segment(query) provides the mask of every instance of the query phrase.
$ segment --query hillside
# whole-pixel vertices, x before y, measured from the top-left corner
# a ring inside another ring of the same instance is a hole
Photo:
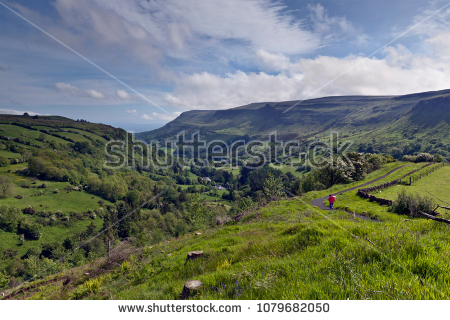
[[[179,299],[183,285],[188,280],[197,279],[203,281],[203,287],[192,299],[305,299],[446,299],[450,293],[448,288],[450,259],[446,253],[448,249],[448,226],[420,218],[403,217],[389,212],[387,207],[356,198],[351,202],[358,214],[370,214],[377,220],[364,220],[342,210],[331,211],[318,209],[310,204],[312,200],[332,192],[339,192],[345,186],[336,186],[329,190],[309,193],[305,197],[273,202],[266,206],[256,208],[227,223],[201,230],[199,234],[191,233],[150,246],[134,247],[127,241],[117,246],[111,258],[102,258],[89,265],[62,272],[50,278],[24,285],[19,289],[7,291],[7,299],[129,299],[138,300],[161,299]],[[393,163],[365,178],[360,184],[391,172],[385,179],[392,180],[418,167],[414,164]],[[185,263],[187,252],[200,250],[204,252],[203,257]],[[354,197],[354,193],[350,191],[347,197]],[[343,201],[342,195],[338,196]]]
[[[402,177],[416,170],[414,177],[422,177],[424,162],[444,160],[427,154],[409,158],[408,162],[395,161],[390,155],[347,153],[354,165],[353,169],[327,168],[298,170],[289,166],[269,164],[261,168],[221,168],[173,165],[162,168],[138,163],[145,154],[137,155],[138,165],[113,169],[105,167],[105,143],[112,139],[124,139],[127,133],[121,129],[58,117],[32,118],[24,116],[2,116],[0,124],[0,148],[6,156],[0,155],[0,288],[8,299],[178,299],[183,282],[194,279],[203,281],[205,286],[195,299],[354,299],[441,298],[448,294],[446,268],[450,263],[444,254],[448,247],[447,226],[406,213],[395,213],[389,208],[359,197],[354,188],[364,184],[382,183]],[[439,169],[422,182],[438,181],[441,185],[450,170],[444,163],[430,164],[426,167]],[[322,210],[313,204],[330,193],[339,194],[335,211]],[[256,108],[261,119],[270,117],[277,109],[271,106]],[[203,258],[185,263],[187,252],[204,251]],[[445,200],[447,188],[430,188],[434,196]],[[391,199],[396,199],[394,187],[382,193]],[[409,189],[422,193],[420,181]],[[412,107],[408,115],[423,120]],[[440,217],[448,219],[448,212],[439,209]],[[435,106],[441,113],[445,102],[441,102]],[[435,208],[430,200],[427,213]],[[425,125],[434,121],[426,118]],[[420,239],[410,234],[421,234]],[[235,120],[242,118],[245,110]]]
[[[296,139],[302,140],[329,139],[330,131],[337,131],[346,140],[354,140],[354,150],[370,152],[374,151],[387,153],[396,152],[400,155],[422,152],[438,153],[448,158],[450,149],[450,110],[447,106],[450,102],[450,90],[420,93],[401,96],[347,96],[319,98],[303,101],[290,110],[284,112],[299,101],[256,103],[227,110],[193,110],[182,113],[179,117],[160,128],[152,131],[139,133],[136,137],[145,141],[171,139],[184,129],[188,134],[199,130],[203,139],[210,141],[217,138],[229,142],[243,138],[247,140],[254,139],[266,139],[269,133],[277,130],[279,139],[287,140]]]

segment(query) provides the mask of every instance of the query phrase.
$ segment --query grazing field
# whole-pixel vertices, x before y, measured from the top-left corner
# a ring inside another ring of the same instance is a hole
[[[450,207],[450,166],[446,166],[422,178],[411,185],[406,185],[394,186],[380,192],[378,196],[386,199],[395,200],[398,194],[401,190],[405,190],[406,193],[411,193],[423,196],[431,197],[435,203],[444,206]],[[449,216],[444,209],[439,209],[438,211]]]
[[[293,174],[293,175],[297,177],[301,177],[305,175],[308,172],[306,171],[297,171],[297,167],[295,167],[288,165],[282,165],[284,164],[278,165],[270,164],[271,167],[279,170],[284,174],[288,173],[289,172]]]
[[[2,156],[6,158],[17,159],[22,159],[23,157],[20,153],[10,152],[11,151],[0,150],[0,156]]]

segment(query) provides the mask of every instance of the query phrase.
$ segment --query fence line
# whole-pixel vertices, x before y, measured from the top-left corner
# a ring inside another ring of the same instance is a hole
[[[368,199],[372,202],[376,202],[382,205],[386,205],[391,206],[394,201],[374,196],[371,192],[380,190],[388,188],[394,185],[402,184],[402,179],[403,179],[409,176],[410,178],[410,183],[417,181],[425,175],[420,174],[420,178],[414,179],[411,175],[424,169],[437,163],[432,162],[425,165],[418,169],[412,171],[406,174],[400,178],[389,182],[383,183],[383,184],[367,188],[358,189],[357,195],[363,198]],[[427,170],[426,174],[427,175],[434,171],[447,165],[446,163],[442,163],[437,166],[432,168],[431,170]]]

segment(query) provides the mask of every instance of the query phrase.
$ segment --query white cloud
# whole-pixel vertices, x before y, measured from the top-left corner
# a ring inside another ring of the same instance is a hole
[[[143,114],[141,117],[142,119],[147,120],[153,120],[153,117],[150,116],[146,114]]]
[[[336,16],[329,16],[328,11],[320,4],[315,5],[308,5],[308,9],[310,10],[310,19],[314,30],[317,35],[321,35],[322,41],[325,44],[329,44],[341,41],[344,39],[350,40],[351,43],[358,45],[366,44],[370,37],[359,30],[348,20],[344,17]]]
[[[60,82],[55,84],[55,88],[61,91],[66,91],[70,93],[74,96],[83,97],[89,97],[91,98],[100,100],[105,98],[105,96],[101,93],[95,90],[91,89],[86,90],[82,90],[77,87],[70,84]]]
[[[284,55],[258,51],[255,55],[270,69],[281,72],[272,76],[263,72],[257,73],[247,73],[239,71],[221,76],[205,72],[182,76],[177,82],[177,87],[173,92],[166,95],[165,100],[171,106],[185,110],[192,109],[219,109],[230,108],[254,102],[279,101],[308,99],[317,97],[335,95],[398,95],[419,92],[448,89],[450,81],[450,31],[438,33],[425,41],[432,49],[432,56],[426,55],[413,55],[405,46],[389,47],[385,50],[386,57],[382,59],[350,56],[345,58],[339,58],[327,56],[319,56],[313,59],[300,59],[294,63]]]
[[[132,55],[140,61],[154,65],[160,61],[164,55],[184,58],[189,57],[192,51],[202,53],[204,48],[218,49],[222,41],[226,41],[226,46],[237,46],[249,48],[253,52],[260,49],[272,52],[276,51],[287,54],[311,53],[321,46],[321,36],[307,29],[303,21],[286,12],[281,4],[265,0],[244,1],[240,0],[210,0],[206,3],[201,0],[180,1],[176,0],[156,1],[114,0],[56,0],[54,5],[66,25],[74,29],[77,33],[70,33],[68,29],[55,31],[69,41],[90,43],[104,49],[119,45],[122,51]]]
[[[138,114],[137,110],[126,110],[126,114],[127,113],[134,115],[138,115]]]
[[[56,83],[55,86],[58,90],[63,91],[67,91],[74,95],[78,95],[82,92],[81,91],[79,88],[66,83],[63,83],[59,82],[61,83]]]
[[[254,102],[263,101],[275,101],[290,100],[298,96],[298,94],[306,89],[305,85],[302,81],[304,75],[298,74],[291,77],[284,74],[272,75],[264,73],[244,73],[241,70],[223,77],[206,72],[182,77],[177,84],[178,85],[174,92],[166,96],[166,100],[170,105],[184,110],[195,109],[218,109],[231,108]]]
[[[255,55],[256,59],[262,63],[264,67],[272,71],[282,71],[297,72],[301,71],[298,63],[291,63],[290,58],[283,54],[279,53],[276,54],[268,52],[260,48]]]
[[[116,93],[118,97],[124,100],[130,99],[130,96],[126,91],[122,90],[117,90]]]
[[[90,90],[86,90],[86,93],[91,97],[95,99],[103,99],[105,98],[103,94],[99,92],[92,89],[88,89]]]

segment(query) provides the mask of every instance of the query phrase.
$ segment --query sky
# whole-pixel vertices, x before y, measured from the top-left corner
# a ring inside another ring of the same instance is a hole
[[[336,0],[315,1],[289,0],[281,1],[253,0],[0,0],[0,113],[50,114],[114,125],[135,132],[147,131],[160,127],[186,111],[196,109],[227,109],[255,102],[299,100],[338,95],[396,95],[450,88],[450,2],[437,0],[432,1]]]

